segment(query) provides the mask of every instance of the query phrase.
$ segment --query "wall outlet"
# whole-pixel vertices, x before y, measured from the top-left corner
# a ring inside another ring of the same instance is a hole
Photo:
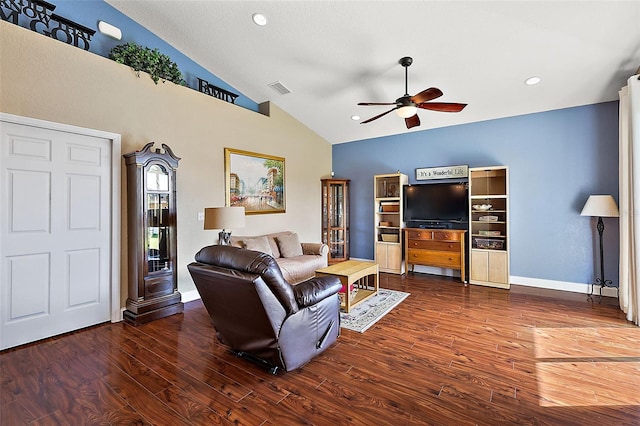
[[[198,212],[198,221],[204,221],[204,212]]]

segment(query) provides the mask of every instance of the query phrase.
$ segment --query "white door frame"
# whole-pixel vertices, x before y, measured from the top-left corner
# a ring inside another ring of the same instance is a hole
[[[111,203],[112,209],[110,220],[111,231],[110,278],[111,283],[110,294],[110,302],[111,322],[118,322],[122,320],[122,310],[120,304],[120,277],[121,271],[120,267],[121,243],[120,233],[121,227],[121,135],[114,133],[37,119],[10,114],[0,112],[0,122],[5,122],[34,127],[107,139],[111,141],[111,159],[112,179],[110,187],[111,191]]]

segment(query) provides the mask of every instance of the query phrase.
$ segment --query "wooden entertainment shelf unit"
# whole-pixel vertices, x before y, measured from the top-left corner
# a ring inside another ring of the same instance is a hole
[[[466,283],[465,268],[465,230],[443,229],[435,229],[405,228],[405,271],[409,273],[409,266],[410,264],[412,273],[415,265],[429,266],[460,270],[462,283]]]

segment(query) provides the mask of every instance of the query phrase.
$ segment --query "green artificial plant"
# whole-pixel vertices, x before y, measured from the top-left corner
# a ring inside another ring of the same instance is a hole
[[[131,42],[114,47],[110,52],[109,58],[119,63],[127,65],[137,72],[138,76],[140,71],[147,72],[157,85],[159,80],[172,82],[179,85],[186,86],[186,82],[176,64],[167,55],[160,53],[158,49],[151,49]]]

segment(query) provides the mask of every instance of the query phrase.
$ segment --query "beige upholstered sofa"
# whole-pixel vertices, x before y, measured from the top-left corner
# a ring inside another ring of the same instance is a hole
[[[234,246],[266,253],[274,257],[279,266],[286,281],[292,284],[297,284],[315,276],[315,270],[328,266],[328,246],[321,243],[300,243],[297,233],[289,231],[280,232],[257,236],[231,236],[231,245]]]

